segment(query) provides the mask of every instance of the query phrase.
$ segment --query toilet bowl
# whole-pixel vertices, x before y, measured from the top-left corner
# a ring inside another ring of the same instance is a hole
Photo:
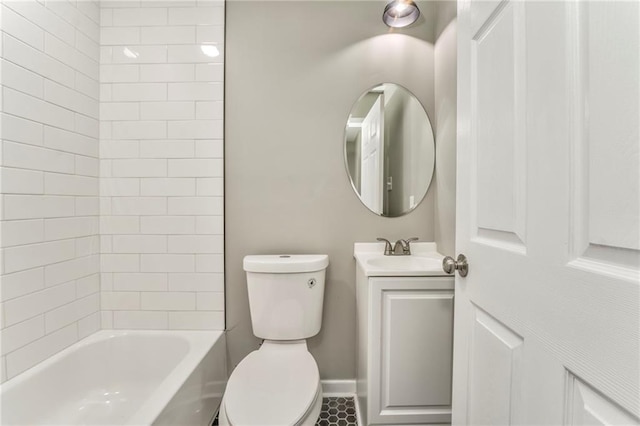
[[[301,341],[281,342],[265,341],[260,349],[251,353],[237,366],[228,382],[221,408],[219,419],[220,425],[248,426],[315,425],[322,406],[322,389],[318,369],[314,359],[307,349],[306,341]]]
[[[306,339],[317,334],[321,327],[325,274],[328,263],[328,255],[269,255],[265,256],[245,256],[243,264],[246,273],[251,316],[254,335],[265,340],[260,348],[246,356],[236,367],[230,377],[222,400],[219,418],[220,425],[247,426],[269,426],[314,425],[318,418],[322,404],[322,390],[318,368],[313,356],[308,351]]]

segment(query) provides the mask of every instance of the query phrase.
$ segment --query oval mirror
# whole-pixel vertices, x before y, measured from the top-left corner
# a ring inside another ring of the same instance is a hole
[[[353,106],[346,125],[345,136],[345,157],[346,167],[354,190],[364,205],[377,214],[387,217],[396,217],[410,212],[422,201],[430,185],[433,173],[435,158],[434,138],[430,121],[423,107],[413,94],[403,87],[393,83],[384,83],[365,92]]]

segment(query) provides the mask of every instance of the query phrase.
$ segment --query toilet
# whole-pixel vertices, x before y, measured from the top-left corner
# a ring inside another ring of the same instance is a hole
[[[250,353],[236,367],[228,381],[221,405],[219,420],[220,425],[248,426],[289,425],[315,425],[322,406],[322,390],[318,368],[314,358],[308,351],[306,340],[319,332],[321,327],[326,269],[328,265],[328,255],[255,255],[245,257],[243,263],[246,273],[253,332],[255,336],[264,340],[259,349]]]

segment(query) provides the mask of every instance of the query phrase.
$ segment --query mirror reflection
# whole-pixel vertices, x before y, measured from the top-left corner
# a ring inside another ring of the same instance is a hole
[[[431,125],[425,110],[413,94],[403,87],[393,83],[384,83],[365,92],[353,106],[346,125],[345,136],[345,162],[352,186],[362,202],[373,212],[382,216],[395,217],[405,214],[414,209],[423,199],[429,187],[433,173],[435,157],[434,139]]]

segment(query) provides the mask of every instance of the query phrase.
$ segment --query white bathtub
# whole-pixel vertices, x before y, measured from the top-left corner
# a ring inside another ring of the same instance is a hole
[[[7,425],[205,425],[210,423],[219,406],[227,377],[224,333],[217,331],[123,331],[103,330],[92,335],[0,386],[0,424]]]

